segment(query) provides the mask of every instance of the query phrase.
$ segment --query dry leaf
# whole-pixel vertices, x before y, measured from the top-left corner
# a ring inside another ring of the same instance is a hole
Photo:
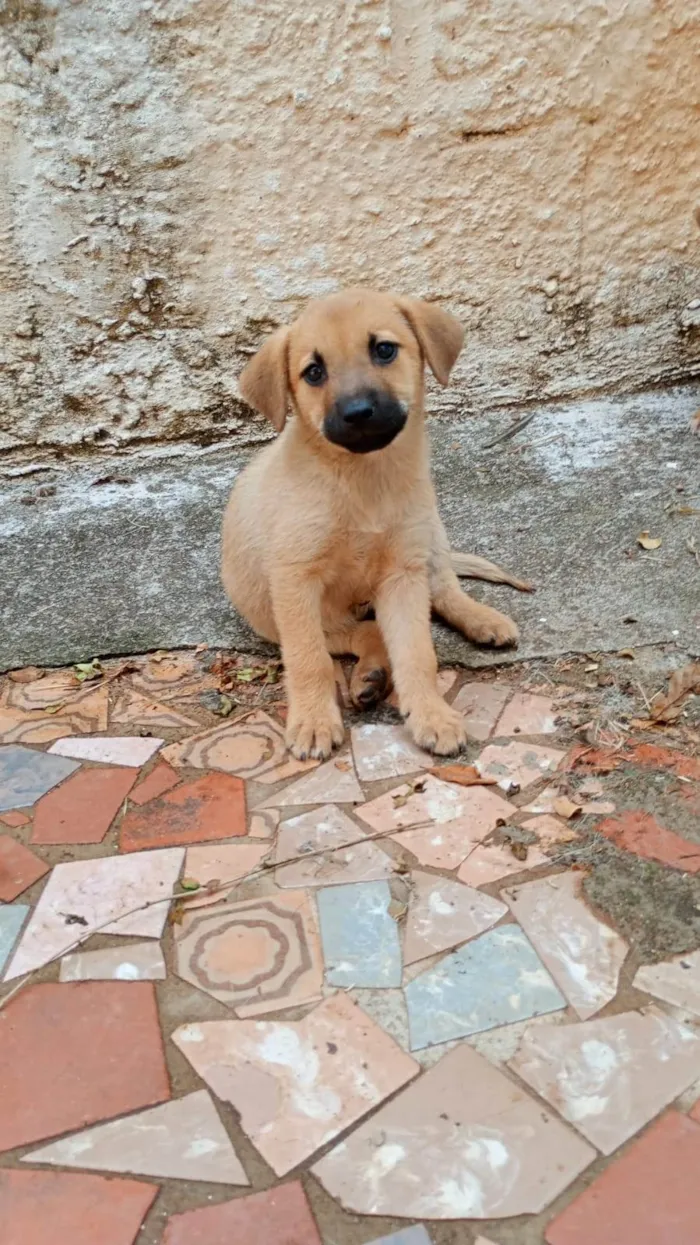
[[[580,814],[582,810],[581,806],[573,802],[567,796],[563,795],[554,799],[552,804],[553,810],[556,814],[568,820]]]
[[[429,773],[433,776],[444,781],[464,786],[483,785],[497,785],[497,779],[481,775],[477,769],[473,766],[455,764],[451,765],[439,766],[430,769]]]
[[[512,855],[519,861],[526,861],[528,857],[528,845],[518,841],[513,841],[509,844]]]
[[[660,547],[662,543],[662,539],[660,538],[651,537],[649,531],[643,530],[637,538],[637,543],[646,550],[654,550]]]
[[[8,672],[9,679],[14,682],[22,684],[35,681],[43,677],[45,673],[43,669],[35,667],[29,667]]]
[[[680,703],[687,694],[700,691],[700,663],[693,662],[674,672],[669,681],[668,691],[665,696],[655,697],[652,703],[650,714],[653,719],[658,722],[670,722],[679,716],[682,711],[682,704]]]
[[[388,906],[388,914],[396,921],[400,921],[407,912],[407,904],[392,898]]]
[[[335,768],[342,772],[349,772],[351,768],[350,762],[343,760],[337,760],[334,764]]]
[[[630,660],[636,660],[636,656],[635,651],[629,648],[625,648],[618,651],[617,656],[623,658]]]

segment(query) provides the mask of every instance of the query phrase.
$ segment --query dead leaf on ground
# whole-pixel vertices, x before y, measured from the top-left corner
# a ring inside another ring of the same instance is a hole
[[[637,543],[646,550],[654,550],[659,548],[662,543],[662,539],[651,536],[648,530],[643,530],[637,538]]]
[[[561,795],[553,800],[552,806],[555,813],[567,820],[581,814],[582,807],[572,801],[565,795]]]
[[[103,671],[101,664],[98,658],[94,658],[91,662],[77,663],[73,667],[76,678],[81,682],[91,681],[102,677]]]
[[[630,660],[636,660],[636,656],[635,651],[629,648],[625,648],[618,651],[617,656],[620,658],[624,658]]]
[[[516,841],[511,841],[509,845],[512,855],[519,861],[526,861],[528,857],[528,845],[524,843]]]
[[[181,889],[188,891],[195,891],[200,889],[200,883],[195,879],[186,877],[181,880],[180,885]]]
[[[22,684],[33,682],[43,677],[45,673],[43,669],[35,667],[27,667],[22,669],[11,671],[8,674],[9,679],[14,682]]]
[[[480,774],[474,766],[462,765],[446,765],[431,768],[428,772],[433,776],[444,781],[463,786],[484,785],[497,785],[497,779]]]
[[[700,691],[700,663],[692,662],[673,673],[669,681],[668,691],[665,695],[661,693],[653,699],[650,710],[650,717],[657,722],[671,722],[681,715],[683,707],[682,702],[686,695]]]

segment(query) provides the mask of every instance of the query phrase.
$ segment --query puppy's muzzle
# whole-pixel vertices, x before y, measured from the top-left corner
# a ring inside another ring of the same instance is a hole
[[[401,403],[391,394],[372,389],[367,389],[339,397],[324,420],[323,431],[328,440],[354,453],[366,453],[380,450],[389,445],[405,426],[407,414]]]

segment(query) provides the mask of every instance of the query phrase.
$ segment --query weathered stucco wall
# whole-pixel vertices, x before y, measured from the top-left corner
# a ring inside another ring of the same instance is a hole
[[[359,280],[441,300],[463,318],[469,335],[453,388],[439,399],[440,410],[465,410],[690,376],[700,359],[700,68],[700,5],[687,0],[235,0],[0,0],[0,131],[4,164],[0,202],[0,450],[248,435],[251,417],[236,397],[235,374],[264,331],[291,315],[304,298]]]

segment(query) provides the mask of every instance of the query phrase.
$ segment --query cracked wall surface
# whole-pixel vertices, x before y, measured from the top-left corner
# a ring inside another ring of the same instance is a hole
[[[451,389],[432,398],[435,409],[446,414],[690,377],[700,369],[700,6],[694,0],[391,0],[0,0],[0,284],[0,450],[7,453],[248,436],[263,432],[237,397],[235,375],[266,331],[291,316],[306,298],[352,282],[371,283],[438,300],[461,316],[469,335]]]

